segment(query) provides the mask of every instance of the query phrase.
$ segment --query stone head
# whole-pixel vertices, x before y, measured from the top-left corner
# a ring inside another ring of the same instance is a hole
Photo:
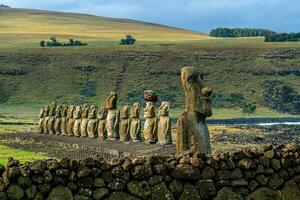
[[[71,105],[68,107],[67,117],[68,115],[69,118],[73,118],[74,110],[75,110],[75,106]]]
[[[111,92],[109,96],[106,100],[106,109],[116,109],[117,107],[117,102],[118,96],[115,92]]]
[[[45,106],[43,114],[43,116],[49,116],[49,114],[50,106]]]
[[[139,118],[140,112],[140,108],[141,110],[140,105],[138,102],[135,102],[131,108],[130,113],[130,117],[133,118]]]
[[[181,69],[181,79],[185,94],[185,110],[189,112],[196,112],[202,115],[207,117],[212,115],[211,105],[211,101],[210,97],[212,93],[212,89],[205,85],[203,78],[197,68],[193,67],[185,67]]]
[[[155,117],[155,103],[151,101],[147,101],[149,102],[146,102],[146,108],[144,110],[144,118],[151,118]]]
[[[68,108],[68,106],[66,105],[62,105],[61,116],[63,117],[67,116]]]
[[[62,106],[61,105],[57,107],[55,114],[56,117],[61,117],[62,115]]]
[[[144,93],[144,99],[146,102],[149,101],[153,102],[157,102],[158,98],[157,94],[153,91],[151,90],[145,90]]]
[[[82,109],[82,113],[81,117],[83,118],[87,118],[88,116],[89,111],[90,107],[89,105],[85,104]]]
[[[161,116],[168,116],[169,114],[170,107],[170,103],[165,101],[163,101],[163,103],[162,101],[158,111],[158,115]]]
[[[107,109],[105,107],[101,107],[98,112],[98,114],[97,114],[99,119],[104,120],[102,119],[106,119],[107,115]]]
[[[73,114],[73,118],[77,119],[81,118],[82,111],[81,106],[76,106],[76,107]]]
[[[56,109],[57,105],[56,102],[52,102],[50,106],[49,114],[50,116],[54,116],[56,113]]]
[[[121,109],[120,114],[120,118],[125,119],[129,118],[130,114],[130,110],[129,106],[125,106]]]
[[[97,108],[96,106],[91,105],[89,110],[88,117],[89,118],[94,119],[92,118],[96,118]]]

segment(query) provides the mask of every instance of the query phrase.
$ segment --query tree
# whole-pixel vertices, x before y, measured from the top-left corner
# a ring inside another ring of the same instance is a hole
[[[41,42],[40,40],[40,47],[46,47],[46,43],[43,39]]]
[[[248,102],[249,103],[244,103],[246,104],[242,105],[242,112],[249,115],[255,112],[256,110],[256,105],[252,103]]]
[[[125,38],[121,39],[120,41],[120,45],[133,45],[136,41],[136,39],[131,35],[126,35]]]

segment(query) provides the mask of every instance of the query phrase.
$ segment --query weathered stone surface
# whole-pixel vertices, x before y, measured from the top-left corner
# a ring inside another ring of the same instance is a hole
[[[195,187],[189,183],[186,183],[184,186],[183,191],[179,199],[180,200],[191,200],[189,199],[201,200],[201,198],[199,192],[196,188],[197,187]]]
[[[76,194],[74,197],[74,200],[92,200],[90,199],[92,198],[88,197],[81,195]]]
[[[201,175],[202,179],[213,179],[215,175],[215,172],[213,168],[208,166],[206,166],[203,171]]]
[[[281,192],[278,190],[274,190],[264,187],[262,188],[260,188],[255,191],[247,196],[246,200],[281,200]]]
[[[237,168],[231,171],[231,179],[238,179],[243,178],[243,173],[241,169]]]
[[[159,114],[158,130],[157,135],[158,133],[158,142],[161,144],[165,145],[172,144],[171,125],[171,118],[169,117],[170,103],[168,102],[163,101],[161,104],[160,108],[159,106],[158,116]]]
[[[26,189],[25,190],[26,197],[29,199],[33,199],[36,193],[37,189],[35,185],[32,185]]]
[[[201,180],[197,182],[197,186],[199,189],[201,198],[204,199],[212,199],[215,195],[216,197],[216,189],[213,181],[211,180]]]
[[[211,89],[205,85],[200,75],[200,72],[194,67],[185,67],[181,69],[181,77],[182,83],[185,93],[185,108],[183,113],[179,117],[177,123],[178,131],[176,145],[177,154],[182,154],[187,151],[191,151],[193,152],[200,151],[205,153],[209,153],[211,151],[210,146],[210,138],[208,130],[206,123],[206,117],[212,116],[211,107],[211,102],[210,97],[212,93],[212,89]]]
[[[165,183],[163,182],[160,183],[156,185],[152,186],[151,187],[151,193],[152,191],[151,198],[153,200],[174,200],[173,194],[169,191]]]
[[[260,174],[262,175],[258,175],[256,178],[256,179],[262,186],[266,186],[268,183],[270,177],[264,176],[266,175]]]
[[[282,190],[282,193],[285,199],[290,200],[295,200],[299,198],[300,196],[300,189],[298,185],[293,181],[291,180],[292,181],[287,181],[284,186]]]
[[[109,195],[109,190],[105,188],[101,188],[94,190],[92,194],[92,198],[96,200],[100,200],[103,199]]]
[[[152,169],[150,165],[137,165],[133,167],[132,174],[135,179],[141,180],[145,180],[149,179],[152,174],[153,174]]]
[[[8,200],[8,197],[6,193],[4,192],[0,192],[0,199],[3,200]]]
[[[170,191],[171,191],[174,196],[174,197],[178,198],[181,194],[183,189],[183,187],[182,183],[178,180],[175,179],[171,181],[168,187]]]
[[[249,186],[248,185],[248,181],[247,181],[244,179],[239,179],[231,181],[231,185],[235,187]]]
[[[234,192],[231,188],[225,187],[221,189],[218,193],[216,198],[213,199],[215,200],[243,200],[242,196],[238,193]]]
[[[23,198],[24,196],[24,191],[20,186],[16,185],[11,185],[13,186],[9,186],[7,190],[7,194],[9,198],[9,199],[13,199],[18,200]]]
[[[153,176],[149,178],[148,183],[151,185],[155,185],[163,181],[163,176],[159,175],[153,175]]]
[[[175,178],[185,180],[200,180],[201,176],[200,170],[189,165],[178,165],[174,170],[173,168],[171,175]]]
[[[283,179],[277,174],[273,174],[270,179],[269,182],[269,187],[273,189],[277,189],[278,188],[284,183],[284,179]]]
[[[88,188],[84,188],[83,187],[79,188],[78,193],[78,194],[89,197],[92,196],[92,189]]]
[[[20,176],[18,179],[18,185],[23,188],[25,189],[26,188],[30,186],[31,184],[31,179],[28,177],[24,177]]]
[[[223,170],[220,170],[216,171],[216,179],[219,180],[229,180],[230,178],[230,171]]]
[[[144,116],[145,120],[143,133],[145,140],[145,142],[150,143],[156,143],[157,141],[157,126],[158,124],[157,119],[155,115],[155,102],[148,101],[147,103],[146,101],[146,107],[144,110]]]
[[[129,130],[132,143],[133,142],[137,142],[141,141],[141,121],[139,116],[140,114],[140,104],[136,102],[135,102],[131,108],[130,113],[130,130]]]
[[[247,159],[244,159],[240,161],[239,160],[238,167],[239,167],[246,170],[250,170],[256,168],[256,165],[254,161],[250,159],[246,158]]]
[[[100,187],[104,187],[106,185],[104,179],[100,178],[95,178],[94,181],[94,187],[99,188]]]
[[[97,130],[99,139],[102,140],[106,140],[107,138],[106,124],[107,110],[105,107],[101,107],[98,112],[97,116],[98,120],[98,126]]]
[[[109,200],[139,200],[139,199],[127,193],[123,192],[114,192],[106,199]]]
[[[115,92],[111,92],[109,96],[106,100],[106,104],[107,114],[106,123],[107,139],[110,140],[117,140],[119,137],[119,128],[120,112],[117,108],[117,100],[118,96]]]
[[[128,191],[135,196],[143,199],[147,199],[147,197],[151,195],[151,190],[149,184],[145,181],[132,181],[128,183],[127,186]]]
[[[71,190],[66,187],[60,186],[56,186],[58,187],[53,188],[48,197],[47,200],[73,200],[73,196]]]
[[[108,185],[109,189],[113,190],[114,191],[118,191],[123,190],[126,186],[126,181],[125,181],[121,179],[117,178],[115,179]]]

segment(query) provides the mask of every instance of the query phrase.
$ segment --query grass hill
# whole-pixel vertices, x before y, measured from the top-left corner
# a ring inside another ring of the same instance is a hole
[[[37,116],[39,106],[55,100],[59,103],[82,104],[86,102],[101,105],[111,90],[116,90],[120,95],[120,105],[142,100],[143,91],[147,89],[156,90],[161,100],[169,100],[173,107],[173,112],[180,112],[184,97],[180,81],[180,68],[184,66],[198,66],[205,75],[205,81],[214,88],[215,94],[213,100],[215,114],[216,118],[244,116],[240,113],[239,104],[246,102],[256,103],[258,110],[256,116],[287,116],[271,109],[277,102],[267,102],[265,94],[269,94],[281,87],[288,86],[294,94],[292,101],[298,101],[300,92],[299,70],[300,56],[300,43],[264,43],[262,38],[213,39],[204,34],[153,24],[129,20],[107,18],[88,15],[20,9],[14,9],[0,8],[0,115],[21,116]],[[80,47],[39,48],[38,44],[40,40],[49,38],[54,35],[63,40],[72,37],[88,42],[90,46]],[[138,39],[137,45],[131,46],[118,46],[119,39],[129,33]],[[278,101],[284,101],[286,98],[274,93]]]

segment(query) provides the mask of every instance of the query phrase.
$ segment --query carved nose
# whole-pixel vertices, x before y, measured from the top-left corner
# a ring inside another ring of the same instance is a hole
[[[204,96],[209,97],[212,93],[212,89],[208,87],[205,86],[205,87],[201,89],[201,92]]]

